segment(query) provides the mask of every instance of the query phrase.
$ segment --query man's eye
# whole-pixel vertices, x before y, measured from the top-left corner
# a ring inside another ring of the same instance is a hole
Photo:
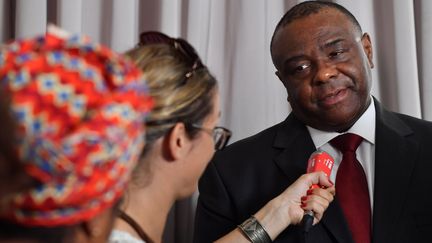
[[[337,57],[346,52],[344,51],[346,50],[340,49],[342,50],[338,50],[331,52],[330,51],[329,57],[332,58]]]
[[[293,71],[294,72],[301,72],[308,68],[310,66],[307,64],[303,64],[296,66]]]

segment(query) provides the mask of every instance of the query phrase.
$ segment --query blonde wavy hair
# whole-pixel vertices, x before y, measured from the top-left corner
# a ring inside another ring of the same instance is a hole
[[[212,99],[217,88],[217,81],[209,72],[205,66],[193,70],[190,61],[175,46],[167,44],[146,44],[135,48],[125,53],[143,72],[149,88],[150,95],[154,100],[154,106],[148,117],[146,124],[146,144],[143,154],[144,157],[155,141],[166,134],[178,121],[184,123],[190,138],[194,137],[199,130],[191,124],[201,125],[204,119],[211,113],[213,108]]]

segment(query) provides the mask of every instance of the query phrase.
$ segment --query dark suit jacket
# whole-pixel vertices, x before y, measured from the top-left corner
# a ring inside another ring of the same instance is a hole
[[[200,194],[196,213],[194,242],[200,243],[211,242],[229,232],[282,192],[301,175],[305,173],[308,158],[315,149],[313,142],[305,126],[290,114],[285,121],[250,137],[228,146],[224,151],[217,153],[205,172],[199,183]],[[375,176],[373,218],[373,243],[432,242],[432,161],[432,123],[385,110],[376,100],[376,119]],[[329,242],[349,243],[353,241],[340,207],[336,198],[330,205],[320,223],[313,227],[305,239],[299,226],[290,226],[278,236],[274,242]]]

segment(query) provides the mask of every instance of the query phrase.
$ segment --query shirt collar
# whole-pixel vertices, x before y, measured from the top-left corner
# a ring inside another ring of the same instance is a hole
[[[343,133],[323,131],[307,126],[307,128],[316,147],[318,148],[329,142],[332,139],[339,135],[346,133],[351,133],[356,134],[360,136],[364,139],[372,144],[376,143],[375,142],[375,115],[376,117],[374,101],[371,96],[371,103],[367,109],[362,115],[354,124],[350,129]]]

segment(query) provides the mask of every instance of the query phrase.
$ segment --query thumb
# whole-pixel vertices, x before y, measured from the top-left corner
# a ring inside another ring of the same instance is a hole
[[[310,173],[308,175],[309,180],[310,179],[309,183],[310,185],[314,184],[318,184],[325,187],[329,187],[333,186],[333,184],[330,180],[326,175],[324,172],[320,171],[316,172]]]

